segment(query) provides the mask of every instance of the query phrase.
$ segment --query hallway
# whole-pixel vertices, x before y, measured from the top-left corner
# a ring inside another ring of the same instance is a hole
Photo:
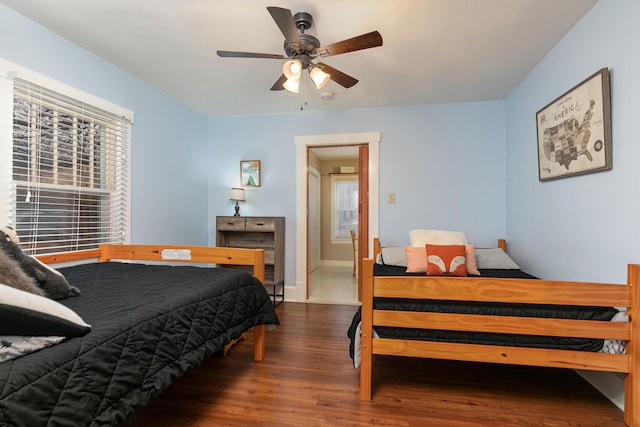
[[[357,291],[357,281],[355,276],[353,276],[353,268],[350,266],[321,266],[309,274],[309,295],[308,302],[317,303],[349,305],[354,305],[358,304]]]

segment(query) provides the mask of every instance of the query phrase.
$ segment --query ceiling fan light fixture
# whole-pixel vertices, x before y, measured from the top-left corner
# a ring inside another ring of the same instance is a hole
[[[373,31],[330,44],[322,46],[320,41],[314,36],[304,32],[313,26],[313,17],[308,12],[299,12],[294,15],[290,10],[282,7],[268,6],[267,10],[284,37],[284,55],[278,54],[226,51],[218,50],[217,54],[221,57],[242,58],[260,58],[286,60],[282,66],[283,72],[269,90],[276,91],[291,88],[298,94],[302,74],[306,68],[309,75],[317,89],[320,90],[328,79],[347,89],[357,84],[358,80],[343,72],[321,62],[316,65],[311,61],[319,56],[323,58],[377,47],[383,45],[382,35],[377,31]],[[286,80],[297,80],[297,83],[293,81],[282,83]],[[306,81],[304,81],[305,86],[304,90],[306,93]],[[318,70],[314,70],[317,66]]]
[[[283,64],[283,74],[289,79],[299,79],[301,75],[302,69],[302,64],[300,60],[295,59],[287,61]]]
[[[295,94],[299,93],[300,89],[300,79],[292,78],[288,78],[283,85],[284,89],[285,89],[290,92]]]
[[[312,67],[309,72],[309,75],[318,90],[322,88],[330,79],[330,75],[326,73],[317,67]]]

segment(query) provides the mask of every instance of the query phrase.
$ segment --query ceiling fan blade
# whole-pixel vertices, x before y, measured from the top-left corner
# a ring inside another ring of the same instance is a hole
[[[253,53],[247,52],[225,51],[218,50],[217,55],[221,57],[249,58],[255,58],[278,59],[284,59],[284,56],[280,54]]]
[[[285,75],[283,73],[280,77],[274,84],[270,89],[270,90],[275,91],[280,90],[284,90],[284,86],[283,86],[287,79]]]
[[[382,37],[378,31],[374,31],[372,32],[331,44],[326,46],[322,46],[317,49],[317,53],[322,57],[333,56],[344,53],[356,51],[375,47],[382,46],[383,42]]]
[[[293,17],[290,10],[288,9],[277,7],[267,7],[268,10],[272,17],[284,36],[289,46],[298,51],[301,43],[300,36]]]
[[[349,88],[355,85],[358,81],[358,80],[324,63],[321,62],[315,65],[317,66],[330,75],[330,79],[344,87]]]

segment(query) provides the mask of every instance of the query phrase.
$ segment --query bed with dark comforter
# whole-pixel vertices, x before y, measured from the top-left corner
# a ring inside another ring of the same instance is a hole
[[[481,315],[512,316],[611,321],[620,311],[611,307],[589,307],[583,306],[528,304],[468,302],[464,301],[421,300],[396,298],[374,298],[374,308],[378,310],[469,314]],[[375,330],[379,337],[418,340],[526,347],[575,350],[597,352],[602,350],[605,340],[600,339],[491,333],[377,326]],[[537,279],[535,277],[519,269],[480,269],[481,278]],[[357,329],[361,321],[361,310],[357,309],[347,334],[350,339],[350,356],[354,361],[354,365],[358,368],[359,362],[355,350],[359,345]],[[375,263],[373,273],[377,277],[388,276],[423,277],[424,273],[406,273],[404,267],[393,266]]]
[[[59,344],[0,364],[0,425],[17,426],[67,425],[72,426],[115,425],[160,393],[187,370],[193,368],[256,325],[279,323],[269,296],[259,280],[247,272],[229,269],[188,266],[151,265],[119,262],[100,262],[59,269],[72,285],[80,289],[82,295],[60,301],[93,327],[87,335],[68,339]]]
[[[392,246],[386,252],[374,237],[374,254],[377,258],[364,258],[360,261],[362,280],[362,307],[348,333],[355,342],[354,359],[360,358],[360,401],[371,401],[373,394],[374,357],[380,355],[547,367],[621,373],[625,380],[624,417],[626,425],[640,426],[640,383],[637,379],[640,358],[634,344],[638,342],[637,309],[640,305],[640,265],[629,264],[627,284],[543,280],[520,277],[519,267],[506,254],[506,243],[500,239],[498,248],[490,248],[467,257],[467,246],[454,243],[415,245],[415,250]],[[448,274],[429,273],[430,264],[444,261],[444,256],[452,266],[475,261],[481,273],[459,277]],[[414,258],[428,273],[414,274],[380,273],[378,263],[399,266],[404,262],[407,271],[414,251],[420,256]],[[505,277],[494,278],[480,269],[487,265],[510,265]],[[440,255],[427,255],[430,249],[434,251]],[[450,249],[449,259],[444,253]],[[618,343],[609,347],[607,343]]]

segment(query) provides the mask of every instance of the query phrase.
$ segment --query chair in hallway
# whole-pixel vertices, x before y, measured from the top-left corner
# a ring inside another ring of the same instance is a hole
[[[356,276],[357,266],[357,237],[355,232],[352,228],[350,231],[352,241],[354,257],[353,274],[353,276]]]

